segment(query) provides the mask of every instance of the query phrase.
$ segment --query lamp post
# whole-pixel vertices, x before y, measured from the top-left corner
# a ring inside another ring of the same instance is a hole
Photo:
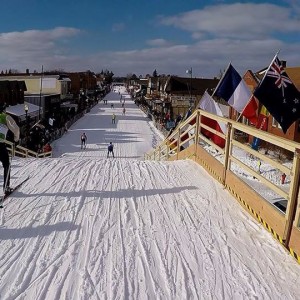
[[[42,71],[40,81],[40,88],[39,103],[39,121],[41,118],[41,110],[42,100],[42,96],[43,80],[43,64],[42,66]]]
[[[25,103],[24,102],[25,117],[25,122],[26,122],[25,127],[25,131],[26,143],[26,147],[28,143],[28,111],[29,109],[27,104]]]
[[[190,101],[189,99],[190,108],[191,108],[193,104],[192,95],[192,73],[193,75],[192,71],[192,67],[189,69],[185,71],[187,72],[185,73],[190,74],[190,87],[189,91]]]
[[[28,109],[29,109],[27,104],[25,102],[24,107],[26,119],[27,121]]]

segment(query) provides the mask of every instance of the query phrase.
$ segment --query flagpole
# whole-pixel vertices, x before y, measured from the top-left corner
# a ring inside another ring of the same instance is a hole
[[[267,75],[267,74],[276,58],[277,57],[279,52],[281,51],[279,49],[276,53],[265,73],[262,80],[261,80],[259,84],[255,89],[253,92],[253,96],[254,95],[256,90],[260,85],[263,81]],[[260,107],[260,112],[259,110],[258,114],[259,116],[261,112],[263,107],[264,107],[264,103],[262,107]],[[262,124],[261,124],[259,129],[261,130]]]
[[[281,88],[284,101],[285,101],[284,89],[284,85],[281,85]],[[280,51],[280,48],[276,54],[277,57]],[[281,60],[280,62],[281,67],[282,65]]]
[[[227,67],[225,71],[222,75],[222,76],[219,81],[211,96],[212,98],[214,96],[215,92],[218,88],[223,79],[229,68],[231,64],[231,60]]]
[[[239,122],[240,119],[244,110],[240,113],[240,114],[236,121],[237,122]],[[250,101],[249,99],[249,101],[245,107],[247,106]]]
[[[243,115],[243,113],[245,109],[248,105],[254,96],[252,92],[251,98],[250,96],[249,100],[242,111],[241,112],[237,120],[235,121],[238,122]]]
[[[263,81],[267,75],[268,72],[273,63],[278,55],[278,53],[281,51],[279,50],[278,50],[275,55],[270,64],[269,65],[269,66],[266,71],[262,79],[259,84],[255,89],[253,93],[254,93],[256,89],[260,86],[261,82],[263,82]]]
[[[241,113],[238,119],[236,120],[238,121],[242,115],[244,110],[247,106],[251,100],[254,95],[254,94],[256,90],[260,85],[263,81],[265,77],[266,77],[269,70],[279,53],[280,52],[280,48],[276,53],[274,57],[269,65],[269,66],[266,71],[263,77],[263,78],[258,85],[254,90],[252,93],[252,95],[249,100],[247,104]],[[257,113],[260,114],[260,112]]]

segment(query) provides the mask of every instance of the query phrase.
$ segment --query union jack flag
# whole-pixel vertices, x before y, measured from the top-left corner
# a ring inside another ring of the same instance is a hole
[[[282,87],[286,88],[287,87],[287,83],[292,84],[292,82],[285,72],[284,68],[279,60],[277,56],[276,57],[273,63],[270,67],[268,73],[267,71],[267,76],[268,76],[272,77],[276,79],[275,84],[278,88],[282,88]]]
[[[254,96],[263,104],[274,118],[280,125],[284,133],[286,133],[289,127],[296,121],[300,119],[300,93],[295,86],[287,74],[279,59],[277,55],[276,55],[269,67],[264,77],[254,92]]]

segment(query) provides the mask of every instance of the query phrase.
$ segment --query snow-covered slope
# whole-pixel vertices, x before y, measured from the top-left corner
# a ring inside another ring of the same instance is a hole
[[[131,102],[128,110],[132,115],[122,119],[115,127],[109,127],[105,115],[110,115],[110,108],[101,103],[72,127],[64,137],[54,143],[56,158],[40,159],[13,159],[12,185],[30,174],[30,179],[4,203],[4,209],[0,211],[0,300],[28,299],[32,300],[75,299],[223,299],[297,299],[300,294],[299,276],[300,267],[295,261],[262,226],[249,216],[218,182],[214,181],[200,166],[189,160],[172,162],[141,161],[143,147],[155,144],[159,136],[140,111]],[[114,133],[116,149],[120,149],[115,159],[105,159],[107,130]],[[89,142],[87,150],[78,149],[79,134],[83,129],[88,133]],[[122,138],[124,130],[118,130],[121,124],[128,133],[134,127],[130,138],[145,140],[141,143],[135,142],[126,148],[127,138]],[[116,99],[116,111],[122,108]],[[137,115],[138,127],[132,124]],[[93,115],[98,115],[98,123],[93,119]]]
[[[39,160],[15,160],[14,169],[18,170],[18,177],[22,178],[26,174],[31,174],[30,180],[8,200],[1,214],[1,257],[0,261],[1,299],[202,299],[280,299],[285,294],[289,295],[284,299],[295,299],[300,290],[297,284],[300,268],[295,262],[269,234],[240,208],[239,204],[197,165],[191,161],[157,162],[131,160],[58,158]]]

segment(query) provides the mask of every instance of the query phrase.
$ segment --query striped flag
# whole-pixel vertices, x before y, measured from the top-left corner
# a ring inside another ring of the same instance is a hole
[[[219,82],[213,94],[223,99],[232,107],[237,111],[250,120],[251,123],[255,125],[257,124],[257,103],[247,85],[240,75],[230,63],[223,76]]]
[[[217,103],[213,100],[206,90],[203,96],[200,101],[199,108],[210,113],[223,117],[223,114]],[[226,134],[227,130],[227,129],[226,125],[215,120],[209,118],[205,116],[201,116],[201,122],[207,126],[221,133]],[[217,145],[222,148],[226,147],[225,146],[225,140],[217,135],[203,128],[201,128],[201,130],[202,134],[209,138]]]

